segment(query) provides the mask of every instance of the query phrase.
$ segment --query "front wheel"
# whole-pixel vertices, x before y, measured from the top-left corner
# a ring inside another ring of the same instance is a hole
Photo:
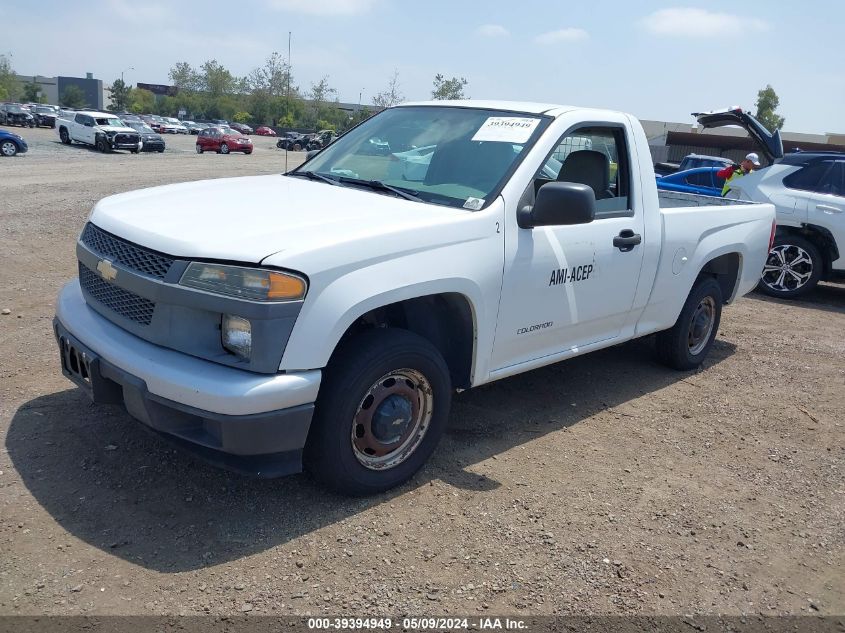
[[[203,149],[201,145],[197,144],[196,147],[196,153],[199,154],[203,154]]]
[[[447,365],[438,350],[424,338],[403,329],[378,329],[364,333],[342,344],[333,356],[325,372],[304,454],[305,466],[314,477],[334,490],[351,495],[375,494],[392,488],[408,480],[431,456],[445,429],[451,402],[451,381]]]
[[[721,288],[714,278],[708,277],[699,280],[693,287],[674,326],[670,329],[657,334],[657,356],[664,364],[679,370],[688,370],[697,368],[704,361],[712,346],[719,327],[723,300]]]
[[[818,283],[822,274],[823,262],[819,249],[811,242],[802,236],[785,234],[776,237],[774,244],[769,253],[758,287],[761,291],[769,296],[786,299],[797,298],[811,291]]]
[[[101,152],[104,153],[108,152],[108,146],[106,141],[104,137],[99,137],[96,141],[96,149]]]
[[[15,156],[18,152],[17,146],[14,142],[10,140],[5,140],[0,145],[0,154],[6,157],[11,157]]]

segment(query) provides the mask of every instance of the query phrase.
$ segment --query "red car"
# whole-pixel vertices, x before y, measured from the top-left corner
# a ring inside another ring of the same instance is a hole
[[[253,143],[249,138],[238,132],[230,128],[224,127],[212,127],[203,130],[197,135],[196,149],[197,153],[201,154],[206,151],[212,151],[223,154],[228,154],[231,152],[242,152],[245,154],[251,154],[253,150]]]
[[[260,126],[255,130],[255,134],[263,136],[277,136],[276,132],[272,128],[264,126]]]

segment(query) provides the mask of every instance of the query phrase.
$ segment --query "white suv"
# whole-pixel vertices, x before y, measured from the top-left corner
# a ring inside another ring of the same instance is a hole
[[[796,298],[812,290],[819,281],[845,276],[845,186],[845,154],[830,152],[797,152],[786,156],[770,167],[732,181],[729,197],[774,204],[777,212],[777,234],[764,269],[759,289],[772,296],[783,298]]]

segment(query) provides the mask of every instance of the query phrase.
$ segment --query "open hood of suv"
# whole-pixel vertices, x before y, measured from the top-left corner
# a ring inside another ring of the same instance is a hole
[[[703,128],[711,128],[734,125],[744,128],[770,162],[784,157],[783,147],[779,130],[775,130],[773,134],[768,130],[755,118],[738,107],[729,109],[712,111],[711,112],[691,113]]]

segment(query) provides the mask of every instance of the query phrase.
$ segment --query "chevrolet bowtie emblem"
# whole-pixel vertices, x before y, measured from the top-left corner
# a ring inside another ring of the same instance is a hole
[[[110,260],[104,259],[99,261],[97,265],[97,269],[103,279],[107,281],[111,281],[115,279],[117,275],[117,270],[112,264]]]

